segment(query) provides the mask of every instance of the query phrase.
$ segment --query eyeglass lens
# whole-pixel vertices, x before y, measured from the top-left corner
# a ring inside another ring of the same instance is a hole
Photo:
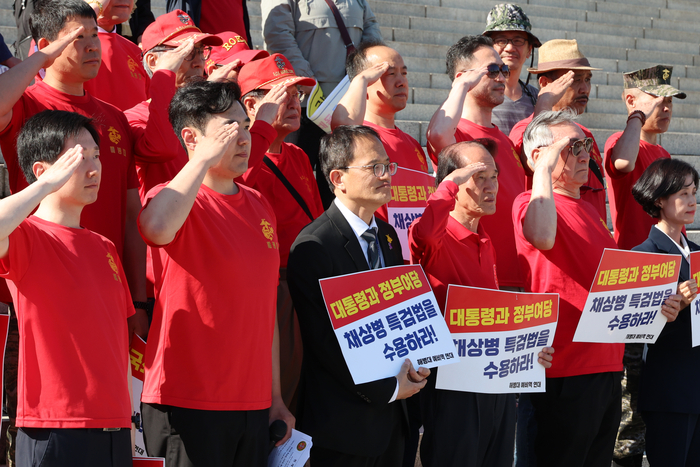
[[[502,73],[505,78],[508,78],[510,74],[509,66],[504,64],[500,66],[496,64],[492,64],[487,67],[487,76],[492,79],[497,79],[499,72]]]

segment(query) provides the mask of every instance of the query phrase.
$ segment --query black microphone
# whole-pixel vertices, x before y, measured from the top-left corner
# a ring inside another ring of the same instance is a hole
[[[269,453],[272,451],[276,443],[282,439],[283,439],[287,432],[287,424],[282,420],[275,420],[269,427],[269,437],[270,441],[269,446]]]

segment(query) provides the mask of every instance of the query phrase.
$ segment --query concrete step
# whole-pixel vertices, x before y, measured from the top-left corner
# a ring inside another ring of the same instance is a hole
[[[14,26],[0,26],[0,34],[3,36],[5,43],[9,45],[14,43],[16,39],[17,32],[17,28],[13,25]]]
[[[627,114],[613,114],[593,113],[587,112],[579,116],[578,122],[587,127],[591,127],[601,129],[620,131],[624,130],[627,118]],[[669,130],[670,133],[700,133],[700,119],[692,118],[688,118],[673,116]]]
[[[16,27],[13,10],[9,9],[0,9],[0,26]]]

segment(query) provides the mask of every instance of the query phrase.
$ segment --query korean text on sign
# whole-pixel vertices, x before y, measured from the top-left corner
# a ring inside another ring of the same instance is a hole
[[[545,389],[545,369],[537,361],[537,355],[543,347],[551,346],[558,318],[558,294],[527,294],[449,285],[446,307],[446,318],[460,362],[454,365],[438,369],[436,388],[442,389],[486,393],[539,392]]]
[[[356,384],[372,381],[396,375],[406,357],[416,366],[433,367],[450,363],[457,360],[446,324],[437,306],[434,296],[422,269],[418,264],[379,269],[321,280],[320,282],[330,319],[346,362]]]
[[[573,341],[580,342],[615,343],[639,342],[654,343],[667,320],[660,312],[661,306],[676,290],[682,256],[662,254],[605,249],[580,318]]]

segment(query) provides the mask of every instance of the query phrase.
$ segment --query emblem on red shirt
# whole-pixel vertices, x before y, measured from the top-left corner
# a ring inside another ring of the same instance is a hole
[[[128,57],[128,59],[127,64],[131,72],[134,72],[138,66],[132,57]]]
[[[264,219],[261,219],[261,221],[260,225],[264,227],[262,227],[262,232],[265,238],[269,239],[267,240],[272,240],[274,236],[274,229],[272,228],[270,223]]]
[[[117,265],[113,257],[109,252],[107,255],[108,263],[111,268],[113,272],[113,278],[117,281],[121,283],[121,279],[119,275],[119,270]]]
[[[109,138],[112,143],[117,144],[121,141],[121,136],[119,132],[114,127],[110,126],[108,129],[108,132]]]

